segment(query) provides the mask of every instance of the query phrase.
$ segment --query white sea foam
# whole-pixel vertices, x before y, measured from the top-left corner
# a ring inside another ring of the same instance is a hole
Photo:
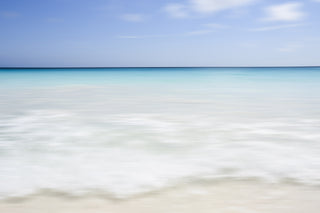
[[[163,113],[159,114],[153,113],[147,114],[137,113],[94,115],[76,112],[57,110],[35,110],[27,113],[11,116],[5,116],[0,119],[0,196],[4,197],[30,194],[42,189],[50,189],[73,194],[80,194],[97,191],[106,193],[118,197],[124,197],[161,188],[182,182],[197,180],[212,180],[224,178],[256,178],[266,181],[282,181],[288,179],[307,184],[320,184],[320,157],[319,132],[320,120],[314,119],[287,119],[283,118],[260,121],[243,121],[231,122],[209,115],[196,115]]]

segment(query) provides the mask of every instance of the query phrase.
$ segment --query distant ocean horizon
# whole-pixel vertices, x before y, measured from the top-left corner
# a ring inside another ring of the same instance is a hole
[[[28,196],[46,189],[73,195],[98,194],[105,194],[115,198],[125,198],[182,184],[197,182],[236,180],[256,180],[268,183],[288,182],[316,187],[320,186],[320,67],[301,67],[139,67],[81,68],[0,68],[0,199],[18,196]]]
[[[278,66],[274,65],[276,66],[0,66],[0,69],[110,69],[117,68],[121,69],[126,68],[178,68],[310,68],[315,68],[320,67],[320,65],[288,65]]]

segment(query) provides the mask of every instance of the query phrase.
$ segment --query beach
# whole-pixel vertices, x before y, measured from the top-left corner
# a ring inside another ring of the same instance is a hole
[[[320,190],[310,187],[286,183],[280,184],[267,184],[254,181],[224,181],[224,182],[200,184],[193,184],[171,188],[126,199],[111,199],[106,196],[102,195],[79,197],[74,197],[52,192],[46,192],[34,195],[26,199],[12,198],[4,202],[0,202],[0,212],[23,213],[39,213],[43,212],[58,213],[67,213],[71,212],[90,213],[110,212],[115,213],[136,212],[143,213],[180,212],[188,213],[199,212],[205,213],[209,212],[230,213],[252,213],[256,212],[267,213],[300,213],[304,212],[317,213],[320,207]]]

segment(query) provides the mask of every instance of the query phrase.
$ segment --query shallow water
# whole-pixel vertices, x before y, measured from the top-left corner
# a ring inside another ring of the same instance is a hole
[[[225,179],[256,179],[268,182],[290,181],[301,184],[320,185],[320,68],[120,68],[116,69],[0,69],[0,198],[28,195],[46,189],[73,194],[102,193],[121,198],[193,181],[211,181]]]

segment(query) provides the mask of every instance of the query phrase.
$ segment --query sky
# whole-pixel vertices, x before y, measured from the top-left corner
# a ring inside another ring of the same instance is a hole
[[[158,66],[162,67],[175,66],[315,66],[320,65],[320,0],[283,1],[279,0],[0,0],[0,67],[33,67],[86,66],[103,67]]]

